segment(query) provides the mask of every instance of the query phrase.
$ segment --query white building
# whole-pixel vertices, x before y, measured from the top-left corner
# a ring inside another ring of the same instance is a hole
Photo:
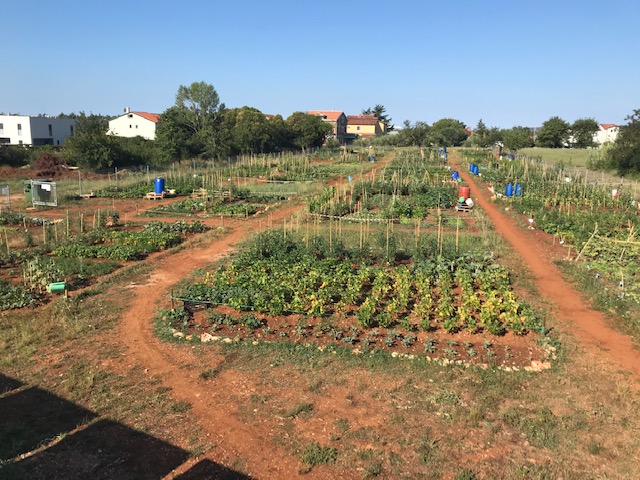
[[[133,112],[126,108],[124,114],[110,121],[108,134],[123,137],[133,137],[140,136],[148,140],[155,140],[156,126],[159,120],[159,114],[143,112]]]
[[[63,145],[67,137],[74,134],[75,120],[66,118],[56,118],[44,116],[38,117],[34,117],[23,115],[0,115],[0,144],[37,146],[46,145]]]
[[[611,143],[615,142],[619,132],[619,126],[615,124],[599,124],[599,130],[595,133],[593,138],[594,142],[598,145],[602,145],[605,143]]]

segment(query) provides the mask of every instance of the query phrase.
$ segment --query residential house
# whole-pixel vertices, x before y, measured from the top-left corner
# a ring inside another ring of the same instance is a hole
[[[598,145],[602,145],[605,143],[611,143],[615,142],[619,132],[619,126],[615,124],[599,124],[599,130],[594,134],[593,141]]]
[[[332,135],[339,141],[342,146],[345,143],[347,131],[347,118],[343,111],[333,111],[311,110],[306,113],[312,115],[316,115],[321,117],[326,122],[330,123],[333,127],[333,131]]]
[[[359,115],[351,115],[347,116],[347,133],[351,135],[355,135],[358,137],[367,137],[381,135],[385,133],[385,124],[378,119],[375,115],[365,114]]]
[[[127,107],[124,114],[110,121],[108,134],[123,137],[134,137],[139,136],[148,140],[155,140],[156,128],[160,115],[146,112],[133,112]]]
[[[67,137],[74,134],[75,120],[67,118],[57,118],[46,116],[6,115],[0,115],[0,144],[11,145],[24,145],[31,146],[54,145],[63,145]]]

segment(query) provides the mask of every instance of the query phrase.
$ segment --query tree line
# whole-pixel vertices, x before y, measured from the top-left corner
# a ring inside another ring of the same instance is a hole
[[[156,140],[146,140],[141,137],[127,138],[107,134],[110,116],[60,113],[59,117],[76,118],[75,134],[67,139],[64,148],[58,154],[70,163],[92,171],[136,165],[166,166],[175,161],[197,158],[225,158],[241,154],[279,152],[292,149],[303,150],[327,144],[337,147],[337,140],[329,138],[333,127],[318,116],[296,111],[286,119],[279,115],[266,115],[253,107],[228,108],[221,102],[215,88],[205,82],[195,82],[188,86],[180,86],[176,94],[175,103],[161,114],[156,129]],[[571,124],[556,115],[544,122],[539,129],[521,126],[504,129],[489,127],[480,119],[472,133],[463,122],[450,118],[441,119],[431,125],[422,121],[411,122],[406,120],[400,130],[391,135],[363,138],[355,143],[363,145],[368,144],[402,146],[468,146],[481,148],[500,147],[512,153],[526,147],[567,148],[595,148],[593,138],[599,127],[597,122],[590,118],[579,119]],[[595,166],[599,168],[614,169],[621,173],[640,172],[640,110],[636,110],[627,119],[629,123],[621,127],[618,139]],[[0,164],[18,166],[33,160],[36,150],[4,147],[0,149]],[[375,115],[392,129],[391,121],[381,104],[362,112]]]

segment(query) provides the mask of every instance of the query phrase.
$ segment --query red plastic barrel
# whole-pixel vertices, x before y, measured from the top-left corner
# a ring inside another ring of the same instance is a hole
[[[458,196],[459,198],[464,197],[464,201],[465,200],[470,197],[470,187],[468,186],[460,186]]]

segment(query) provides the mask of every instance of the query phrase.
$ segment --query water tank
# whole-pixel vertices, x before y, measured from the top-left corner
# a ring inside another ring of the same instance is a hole
[[[513,195],[513,184],[511,183],[507,183],[506,185],[505,192],[505,196],[508,197],[512,197]]]
[[[165,184],[165,179],[162,177],[158,177],[155,179],[154,186],[154,192],[156,195],[160,195],[164,192]]]
[[[463,202],[470,197],[470,187],[468,186],[460,186],[459,191],[458,197],[463,199],[460,201]]]

